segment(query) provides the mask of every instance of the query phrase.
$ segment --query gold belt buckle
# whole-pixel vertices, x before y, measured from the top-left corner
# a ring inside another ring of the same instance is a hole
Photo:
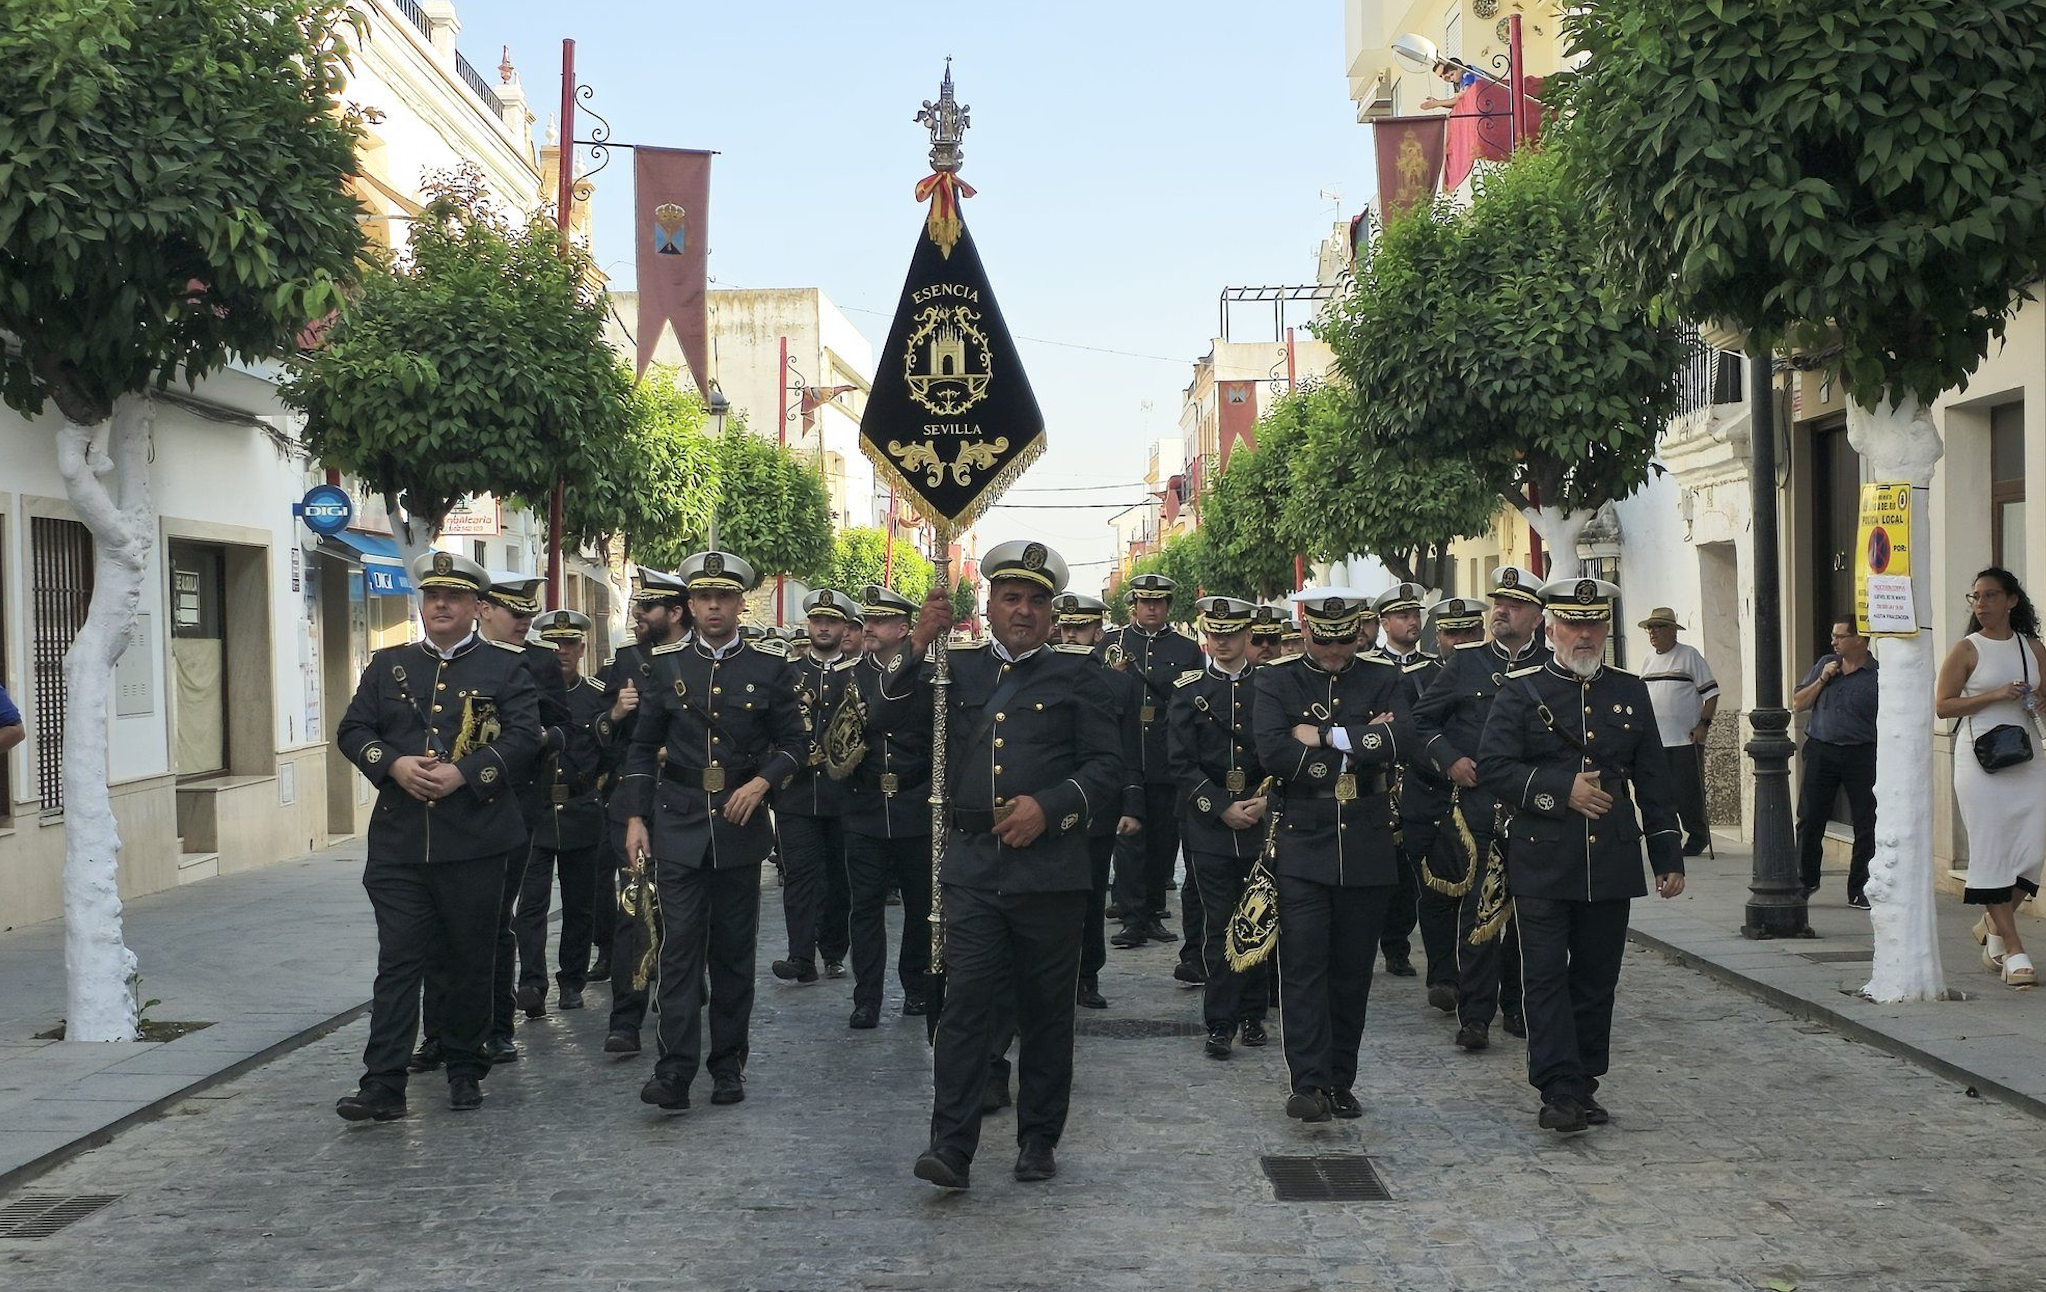
[[[1140,718],[1142,723],[1148,725],[1155,721],[1157,714],[1156,705],[1147,703],[1142,705],[1140,709]]]
[[[1342,773],[1337,776],[1334,787],[1334,798],[1340,803],[1348,803],[1358,798],[1357,779],[1354,773]]]
[[[1011,816],[1014,810],[1013,804],[1005,803],[994,806],[991,811],[992,824],[999,825]]]
[[[890,772],[883,772],[880,777],[880,788],[884,796],[893,797],[899,792],[899,778],[897,774]]]
[[[714,762],[704,769],[701,779],[702,787],[706,792],[713,793],[721,792],[725,787],[725,770]]]
[[[1225,789],[1231,793],[1242,793],[1246,787],[1246,777],[1243,769],[1233,768],[1226,773],[1225,780]]]
[[[568,793],[565,786],[558,782],[551,787],[551,802],[557,806],[565,805],[568,801]]]

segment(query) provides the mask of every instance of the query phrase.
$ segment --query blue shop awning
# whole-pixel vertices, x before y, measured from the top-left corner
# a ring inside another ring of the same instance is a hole
[[[340,549],[337,553],[360,561],[365,572],[368,592],[372,595],[406,596],[413,591],[402,555],[394,541],[386,537],[345,530],[321,540],[322,546]]]

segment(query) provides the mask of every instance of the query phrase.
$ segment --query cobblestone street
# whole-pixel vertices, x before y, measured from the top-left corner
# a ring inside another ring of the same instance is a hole
[[[1011,1117],[991,1118],[969,1193],[943,1195],[908,1174],[925,1134],[928,1060],[920,1022],[891,1013],[877,1032],[847,1031],[849,982],[792,988],[762,974],[746,1103],[714,1109],[700,1080],[692,1112],[664,1119],[635,1098],[651,1060],[601,1056],[602,1009],[551,1016],[520,1031],[526,1061],[493,1073],[482,1113],[451,1115],[438,1073],[414,1086],[411,1117],[391,1126],[345,1126],[329,1107],[354,1081],[365,1021],[197,1098],[28,1185],[28,1194],[120,1194],[120,1200],[46,1239],[0,1241],[0,1285],[16,1291],[138,1288],[669,1289],[1013,1288],[1760,1289],[2026,1289],[2046,1286],[2024,1243],[2045,1181],[2046,1124],[1634,949],[1623,977],[1609,1128],[1567,1140],[1536,1130],[1518,1042],[1505,1037],[1480,1056],[1454,1050],[1448,1021],[1424,1007],[1417,980],[1380,979],[1365,1044],[1364,1121],[1306,1128],[1283,1118],[1284,1064],[1278,1043],[1220,1064],[1201,1057],[1199,1039],[1080,1037],[1075,1105],[1053,1184],[1014,1183]],[[1362,1153],[1378,1163],[1394,1199],[1376,1203],[1276,1203],[1259,1155]],[[1157,947],[1114,953],[1103,986],[1115,1008],[1082,1019],[1195,1020],[1196,998],[1167,980],[1171,954]]]

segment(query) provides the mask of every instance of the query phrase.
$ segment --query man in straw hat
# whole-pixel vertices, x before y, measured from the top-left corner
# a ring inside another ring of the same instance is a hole
[[[1701,652],[1676,638],[1683,629],[1671,607],[1657,606],[1639,624],[1649,636],[1650,654],[1641,667],[1640,678],[1648,687],[1663,745],[1677,793],[1677,809],[1686,834],[1684,856],[1695,856],[1707,850],[1709,835],[1702,752],[1718,703],[1720,688]]]

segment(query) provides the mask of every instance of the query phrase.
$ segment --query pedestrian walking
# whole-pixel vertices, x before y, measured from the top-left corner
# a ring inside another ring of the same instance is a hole
[[[1454,786],[1423,751],[1416,751],[1402,769],[1400,784],[1401,845],[1403,865],[1411,867],[1416,880],[1416,920],[1426,957],[1425,984],[1428,1004],[1446,1014],[1455,1014],[1458,993],[1457,928],[1462,895],[1476,885],[1485,858],[1462,853],[1461,799]],[[1483,606],[1473,599],[1455,598],[1433,603],[1427,611],[1439,650],[1445,653],[1466,642],[1483,640]],[[1416,708],[1448,661],[1441,654],[1429,654],[1401,668]]]
[[[1163,575],[1143,574],[1130,579],[1126,592],[1131,622],[1109,634],[1103,655],[1139,682],[1142,697],[1134,721],[1140,738],[1145,797],[1141,831],[1120,841],[1115,853],[1114,896],[1123,928],[1110,939],[1117,948],[1134,948],[1148,941],[1182,941],[1180,962],[1197,962],[1201,913],[1197,897],[1185,885],[1181,889],[1181,931],[1176,936],[1162,923],[1168,914],[1166,895],[1177,866],[1180,841],[1177,814],[1179,790],[1169,771],[1166,716],[1175,679],[1203,666],[1197,644],[1168,624],[1176,583]]]
[[[770,969],[778,979],[803,984],[818,982],[820,958],[827,977],[843,977],[849,939],[850,892],[843,818],[847,805],[842,787],[824,771],[822,746],[814,743],[804,765],[787,784],[776,789],[774,813],[788,944],[788,957],[774,961]],[[843,592],[820,588],[804,597],[807,649],[790,661],[791,677],[817,737],[844,697],[848,674],[837,667],[852,656],[862,627],[859,604]]]
[[[1810,711],[1802,750],[1797,825],[1801,880],[1807,899],[1821,888],[1824,841],[1835,803],[1844,790],[1854,834],[1846,888],[1848,905],[1867,910],[1866,886],[1873,852],[1876,817],[1877,719],[1879,708],[1879,667],[1852,618],[1835,620],[1831,629],[1831,651],[1816,662],[1793,693],[1791,707],[1794,712]]]
[[[1413,582],[1402,582],[1373,598],[1372,609],[1378,616],[1383,639],[1376,653],[1400,669],[1409,681],[1409,700],[1413,702],[1440,660],[1420,647],[1427,591]],[[1399,978],[1417,976],[1411,961],[1411,936],[1418,920],[1420,884],[1417,871],[1405,847],[1399,851],[1398,883],[1379,942],[1387,973]],[[1425,767],[1413,776],[1417,779],[1434,773]],[[1402,768],[1402,783],[1408,772]]]
[[[513,918],[519,961],[518,1004],[529,1012],[544,1011],[548,980],[546,957],[547,919],[558,879],[562,912],[554,978],[559,1008],[581,1009],[595,935],[593,919],[597,881],[596,859],[602,843],[603,809],[597,784],[601,766],[594,725],[612,703],[602,684],[580,673],[591,622],[586,614],[558,609],[540,616],[534,629],[541,641],[555,653],[569,712],[566,746],[552,761],[546,812],[528,826],[532,830],[531,850]]]
[[[1702,855],[1710,844],[1702,751],[1717,708],[1720,689],[1702,652],[1676,639],[1682,628],[1672,608],[1658,605],[1639,624],[1649,635],[1650,653],[1639,674],[1648,688],[1678,798],[1676,805],[1685,834],[1684,856]]]

